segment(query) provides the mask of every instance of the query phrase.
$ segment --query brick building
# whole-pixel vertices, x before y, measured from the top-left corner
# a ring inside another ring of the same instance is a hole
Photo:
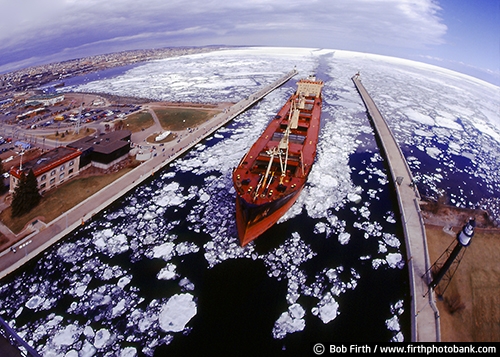
[[[23,173],[26,175],[32,170],[38,182],[38,189],[41,194],[61,184],[65,181],[79,174],[80,160],[81,152],[73,148],[65,147],[60,146],[45,153],[34,159],[21,163],[19,167],[13,167],[10,171],[10,192],[12,193],[16,188]]]

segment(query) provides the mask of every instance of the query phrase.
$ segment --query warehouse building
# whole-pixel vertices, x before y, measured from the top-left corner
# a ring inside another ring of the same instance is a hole
[[[49,95],[42,95],[34,96],[26,100],[25,99],[25,104],[28,105],[36,105],[51,106],[63,101],[65,97],[64,94],[53,94]]]

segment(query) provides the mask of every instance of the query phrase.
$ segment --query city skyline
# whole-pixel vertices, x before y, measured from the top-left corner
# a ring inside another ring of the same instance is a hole
[[[146,0],[139,3],[128,0],[115,0],[104,3],[94,0],[45,0],[41,1],[23,0],[16,2],[0,0],[0,7],[6,16],[0,25],[0,73],[11,71],[31,66],[77,58],[126,50],[184,46],[205,46],[216,45],[239,46],[303,47],[335,49],[371,53],[410,59],[444,67],[500,85],[500,2],[496,0],[465,1],[439,0],[351,0],[329,1],[277,0],[241,1],[237,3],[229,3],[218,0],[208,1],[193,0],[189,2],[173,1],[166,3],[156,0]]]

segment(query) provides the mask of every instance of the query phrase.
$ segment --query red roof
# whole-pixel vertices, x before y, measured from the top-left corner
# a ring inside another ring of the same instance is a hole
[[[51,150],[43,154],[38,157],[24,163],[22,163],[22,170],[18,167],[12,167],[9,173],[20,180],[23,171],[26,175],[32,169],[35,176],[35,178],[71,160],[76,158],[81,155],[80,150],[62,146]]]

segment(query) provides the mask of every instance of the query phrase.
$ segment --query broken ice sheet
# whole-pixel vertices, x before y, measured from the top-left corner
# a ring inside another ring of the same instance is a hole
[[[159,316],[159,324],[162,329],[167,332],[179,332],[185,329],[187,324],[197,313],[197,308],[193,295],[186,293],[173,295],[162,307]]]

